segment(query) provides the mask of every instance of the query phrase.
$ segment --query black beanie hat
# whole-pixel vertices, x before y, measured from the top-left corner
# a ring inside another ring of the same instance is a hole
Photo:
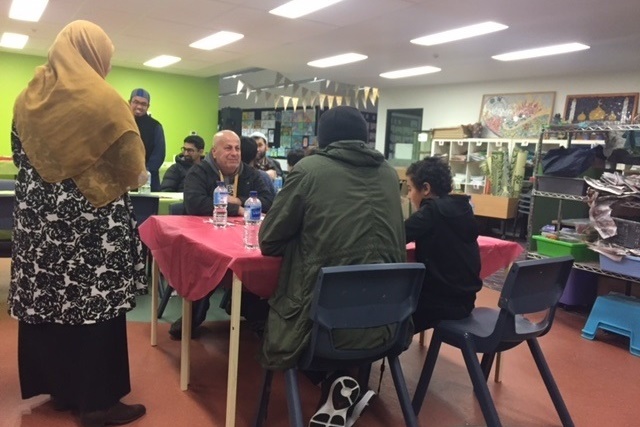
[[[358,109],[348,106],[338,106],[329,110],[322,114],[319,120],[317,140],[320,148],[323,148],[336,141],[347,140],[355,140],[367,142],[368,136],[368,125],[364,118]]]

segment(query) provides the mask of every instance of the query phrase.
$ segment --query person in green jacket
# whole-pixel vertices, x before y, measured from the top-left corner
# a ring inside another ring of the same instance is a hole
[[[285,369],[295,366],[301,354],[308,345],[311,325],[308,316],[317,275],[321,267],[359,264],[404,262],[406,258],[405,235],[400,199],[398,174],[386,161],[381,153],[366,146],[367,124],[359,111],[353,107],[339,106],[325,112],[320,118],[317,138],[320,149],[314,155],[303,158],[288,176],[284,186],[276,198],[260,229],[260,247],[264,255],[283,257],[277,290],[269,301],[270,309],[267,320],[263,345],[259,357],[262,365],[269,369]],[[353,425],[354,419],[347,419],[348,412],[357,417],[360,411],[349,410],[357,402],[366,404],[373,394],[370,390],[358,400],[360,392],[358,384],[352,377],[332,375],[324,379],[325,401],[311,420],[310,426],[325,426],[336,417],[342,417],[345,425]],[[347,330],[335,334],[336,345],[345,348],[374,348],[390,337],[389,329],[382,327],[365,333],[361,330]]]

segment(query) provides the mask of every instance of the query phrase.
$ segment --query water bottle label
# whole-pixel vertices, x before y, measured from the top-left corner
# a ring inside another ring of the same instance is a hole
[[[225,204],[227,204],[228,197],[228,193],[224,192],[214,192],[214,205]]]
[[[261,219],[261,207],[259,206],[251,206],[250,209],[249,219],[252,221],[260,221]]]

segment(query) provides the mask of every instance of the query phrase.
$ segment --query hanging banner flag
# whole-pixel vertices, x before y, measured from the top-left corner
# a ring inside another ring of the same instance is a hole
[[[319,94],[318,96],[318,100],[320,108],[324,108],[325,98],[326,100],[327,95],[323,94]]]
[[[251,87],[247,85],[246,88],[246,95],[245,99],[248,99],[251,93],[252,89]]]
[[[335,96],[336,104],[336,106],[342,105],[343,99],[343,97],[341,96]]]
[[[327,95],[327,100],[329,109],[331,109],[335,100],[335,96]]]
[[[280,73],[278,72],[276,73],[275,86],[279,86],[282,81],[284,78],[284,76]]]
[[[296,95],[298,90],[300,89],[300,88],[299,84],[295,83],[293,83],[293,88],[292,95]]]
[[[256,89],[255,96],[254,104],[255,102],[257,105],[259,97],[262,95],[262,90],[260,89]]]
[[[284,87],[286,88],[292,85],[293,83],[292,81],[285,77],[284,80]]]
[[[306,112],[307,105],[306,103],[306,99],[304,98],[303,97],[301,102],[302,104],[303,111]]]
[[[363,89],[363,105],[366,109],[367,100],[369,99],[369,95],[371,88],[367,86],[364,86]]]
[[[372,88],[370,97],[372,105],[375,106],[376,101],[378,98],[378,89],[376,88]]]
[[[349,96],[345,96],[344,99],[344,105],[349,106],[351,105],[351,97]]]
[[[290,96],[282,96],[283,102],[283,106],[284,110],[286,110],[288,106],[289,102],[291,98]]]
[[[334,82],[334,88],[335,92],[339,92],[339,82]]]
[[[238,95],[241,91],[244,86],[244,83],[240,80],[238,80],[237,83],[237,90],[236,95]]]
[[[331,82],[331,81],[327,79],[325,82],[325,83],[326,86],[324,87],[328,88]]]
[[[276,108],[277,109],[281,98],[283,97],[279,96],[276,96],[275,99],[274,108]]]
[[[268,92],[264,92],[265,100],[265,102],[269,102],[272,96],[272,93]]]
[[[353,99],[354,99],[354,107],[357,109],[359,109],[359,99],[356,95]]]
[[[299,98],[298,97],[294,97],[290,100],[292,100],[292,105],[294,112],[297,108],[298,102],[299,102]]]
[[[307,105],[310,107],[314,106],[317,100],[318,95],[319,94],[315,92],[311,92],[308,100]]]

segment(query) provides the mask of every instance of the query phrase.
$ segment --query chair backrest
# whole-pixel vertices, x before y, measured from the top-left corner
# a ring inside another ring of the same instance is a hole
[[[2,194],[4,195],[0,195],[0,230],[12,230],[14,221],[13,216],[15,197],[14,195],[6,195]]]
[[[526,339],[526,336],[542,336],[550,329],[558,302],[563,292],[573,265],[574,257],[568,256],[514,262],[508,274],[503,287],[498,304],[501,310],[496,330],[503,329],[499,326],[504,326],[502,340],[508,340],[510,336],[516,339]],[[545,313],[541,320],[535,322],[524,320],[522,316]]]
[[[15,190],[15,180],[11,179],[0,179],[0,190],[5,191],[11,191]]]
[[[158,214],[159,198],[153,195],[139,194],[130,193],[130,198],[138,226],[142,224],[149,216]]]
[[[311,366],[315,359],[330,360],[373,361],[381,358],[392,352],[401,353],[413,332],[409,325],[411,316],[416,309],[425,271],[424,263],[394,263],[392,264],[370,264],[330,267],[321,268],[316,284],[309,316],[313,323],[309,345],[298,365],[303,368]],[[379,327],[389,325],[394,334],[385,344],[373,349],[339,349],[334,346],[333,333],[341,329],[362,329]]]
[[[176,202],[178,203],[173,203],[169,205],[169,214],[172,215],[185,215],[186,213],[184,207],[184,203],[182,202]]]

